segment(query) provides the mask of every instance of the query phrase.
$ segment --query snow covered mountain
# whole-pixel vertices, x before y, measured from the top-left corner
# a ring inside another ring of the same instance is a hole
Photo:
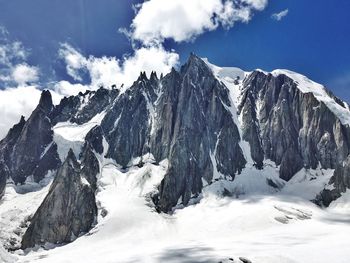
[[[0,242],[6,249],[17,250],[16,256],[0,251],[0,257],[9,262],[16,261],[62,262],[62,254],[70,255],[66,262],[77,262],[78,255],[85,254],[85,262],[179,262],[178,252],[185,258],[190,253],[197,254],[198,261],[189,258],[183,262],[199,262],[240,261],[234,256],[219,256],[234,252],[228,246],[230,242],[239,242],[235,235],[252,241],[254,231],[263,236],[263,230],[292,235],[294,232],[277,232],[281,224],[290,224],[312,219],[317,226],[321,225],[327,229],[327,237],[340,238],[332,235],[331,226],[321,219],[333,220],[334,213],[316,207],[347,207],[350,184],[350,113],[349,106],[320,85],[299,74],[286,70],[244,72],[237,68],[220,68],[192,54],[185,65],[160,78],[153,72],[149,78],[143,72],[129,89],[123,90],[103,88],[63,99],[59,105],[53,105],[49,91],[43,91],[39,104],[28,120],[21,119],[0,143]],[[300,262],[302,255],[312,261],[316,254],[297,251],[284,257],[282,245],[280,254],[247,253],[240,247],[236,248],[255,262]],[[162,261],[161,248],[177,247],[181,242],[187,245],[183,252],[177,250],[165,255]],[[130,246],[139,240],[148,243],[150,251],[138,250],[133,252]],[[33,252],[32,247],[52,248],[58,244],[72,243],[47,252]],[[237,200],[249,200],[255,204],[247,205],[252,212],[246,212]],[[299,240],[305,240],[307,235],[316,235],[318,227],[311,228]],[[106,243],[114,241],[120,250],[115,252]],[[96,257],[89,256],[88,246],[94,246]],[[333,245],[338,251],[345,243],[339,241]],[[238,230],[247,229],[249,233],[245,236]],[[231,230],[230,221],[239,229]],[[178,226],[171,226],[172,217]],[[160,247],[158,239],[166,245]],[[219,221],[220,227],[212,226]],[[304,222],[300,229],[307,227]],[[320,244],[313,243],[309,248]]]

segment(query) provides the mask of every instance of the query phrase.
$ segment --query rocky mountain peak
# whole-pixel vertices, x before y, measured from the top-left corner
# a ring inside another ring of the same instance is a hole
[[[145,71],[141,71],[139,76],[137,80],[137,81],[148,80],[147,75]]]
[[[42,91],[38,107],[40,107],[44,112],[49,113],[50,113],[53,108],[53,105],[52,98],[51,94],[49,90],[46,90]]]
[[[186,63],[181,67],[180,72],[184,75],[189,75],[193,77],[203,76],[212,75],[212,71],[211,70],[205,62],[205,61],[193,53],[192,52]]]
[[[89,231],[95,221],[97,210],[94,192],[95,191],[86,180],[81,169],[80,165],[75,156],[72,149],[70,149],[63,165],[59,168],[53,181],[48,194],[34,215],[27,230],[24,235],[22,241],[22,249],[33,247],[36,245],[44,245],[47,243],[57,244],[70,242],[81,234]]]
[[[71,147],[68,152],[67,156],[63,164],[63,166],[67,166],[68,165],[73,168],[76,169],[78,169],[80,166],[77,160],[73,150],[72,149]]]

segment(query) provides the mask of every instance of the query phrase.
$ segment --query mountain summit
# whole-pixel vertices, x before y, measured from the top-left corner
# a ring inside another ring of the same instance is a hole
[[[43,91],[40,103],[27,121],[23,119],[11,129],[5,139],[0,142],[0,197],[4,194],[6,181],[21,184],[30,181],[39,182],[45,178],[49,171],[55,171],[56,175],[47,196],[33,217],[22,241],[23,248],[50,243],[68,242],[88,231],[95,223],[98,205],[100,218],[108,215],[108,211],[95,202],[95,195],[107,188],[103,170],[113,164],[117,172],[111,177],[148,167],[137,187],[141,185],[142,193],[147,187],[147,178],[153,178],[152,169],[164,169],[162,176],[154,189],[143,195],[158,212],[172,213],[176,209],[199,201],[205,189],[212,189],[220,196],[238,197],[251,193],[272,194],[288,190],[294,178],[305,178],[293,184],[293,195],[302,195],[322,206],[328,205],[350,187],[348,174],[350,141],[350,112],[347,104],[334,96],[322,86],[297,73],[285,70],[277,70],[270,73],[259,70],[245,72],[237,68],[220,68],[193,54],[179,71],[174,70],[159,79],[153,71],[149,79],[143,71],[139,77],[127,91],[99,89],[63,99],[59,105],[53,107],[50,91]],[[312,179],[307,180],[306,174],[313,174]],[[61,212],[53,211],[58,206]],[[304,194],[305,187],[310,190]]]

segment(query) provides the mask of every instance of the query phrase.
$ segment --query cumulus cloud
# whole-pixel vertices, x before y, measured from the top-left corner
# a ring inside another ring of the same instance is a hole
[[[9,34],[5,28],[0,26],[0,121],[0,139],[2,139],[7,133],[10,127],[11,127],[20,120],[21,115],[28,117],[37,105],[40,97],[41,91],[35,84],[39,79],[39,70],[37,67],[28,65],[26,61],[29,53],[27,49],[24,48],[21,42],[17,41],[11,40]],[[60,100],[61,96],[53,91],[53,98],[56,103]]]
[[[101,86],[109,87],[113,85],[129,87],[137,78],[141,71],[145,71],[149,75],[151,71],[155,71],[159,74],[163,73],[164,74],[169,72],[171,68],[177,65],[179,60],[179,55],[172,51],[167,51],[161,46],[157,46],[143,47],[136,49],[132,55],[125,55],[121,60],[114,57],[103,57],[99,58],[91,56],[85,58],[78,50],[67,44],[62,44],[59,53],[64,60],[66,64],[67,73],[75,80],[81,80],[82,78],[81,74],[86,72],[90,75],[91,82],[88,86],[89,89],[95,89]],[[69,88],[80,90],[84,87],[66,82],[62,82],[57,84],[57,90],[65,90],[65,93],[69,92]]]
[[[25,85],[29,83],[37,82],[39,79],[39,70],[38,68],[34,66],[30,66],[24,63],[25,64],[19,64],[14,67],[12,71],[12,77],[15,82],[20,85]]]
[[[277,21],[279,21],[283,19],[284,17],[288,15],[289,11],[290,10],[286,9],[282,11],[277,13],[272,14],[271,18]]]
[[[20,86],[22,87],[8,88],[5,90],[0,90],[0,120],[1,118],[0,127],[0,138],[4,137],[8,131],[9,128],[19,121],[21,115],[28,117],[33,109],[35,108],[38,103],[40,96],[41,92],[37,88],[33,86],[25,86],[27,87]]]
[[[62,96],[69,96],[76,95],[80,92],[84,93],[85,91],[90,89],[90,87],[79,83],[73,84],[67,81],[63,80],[64,81],[60,81],[54,84],[53,89],[54,92]]]
[[[255,11],[261,11],[266,7],[268,0],[149,0],[135,6],[135,16],[129,29],[120,30],[128,35],[132,43],[133,52],[122,57],[123,58],[85,56],[77,49],[66,43],[62,44],[57,55],[65,62],[67,74],[77,83],[72,83],[66,80],[58,81],[52,85],[52,92],[54,103],[58,103],[62,96],[75,95],[88,89],[96,89],[101,85],[108,88],[113,85],[122,86],[126,89],[136,80],[141,71],[145,71],[148,75],[153,71],[165,74],[178,65],[180,56],[173,50],[168,50],[162,45],[166,39],[171,39],[177,42],[191,41],[204,32],[215,30],[219,27],[230,28],[237,22],[249,22]],[[6,90],[0,90],[0,138],[4,136],[12,125],[18,121],[21,115],[28,117],[39,101],[41,90],[35,86],[35,82],[39,81],[40,74],[38,68],[27,63],[28,52],[19,41],[9,40],[9,35],[5,28],[0,26],[0,85]],[[82,83],[87,74],[91,80],[87,85]]]
[[[64,81],[57,83],[56,90],[65,94],[70,93],[71,88],[75,92],[80,91],[85,88],[95,89],[102,85],[106,87],[113,85],[128,87],[134,82],[142,70],[149,74],[153,71],[165,74],[178,65],[180,56],[173,50],[166,50],[163,45],[164,39],[172,39],[178,42],[189,41],[206,31],[216,30],[220,26],[230,29],[237,21],[249,23],[254,11],[262,11],[266,6],[269,0],[193,0],[189,1],[183,0],[149,0],[135,6],[135,16],[129,29],[121,29],[132,41],[134,49],[133,53],[120,59],[113,57],[87,57],[67,43],[62,44],[58,56],[65,61],[67,74],[71,76],[75,81],[81,81],[87,72],[92,82],[87,86],[74,84]]]
[[[229,28],[233,26],[235,22],[248,22],[251,18],[254,11],[262,11],[266,6],[269,0],[193,0],[189,1],[185,0],[150,0],[136,6],[136,15],[132,22],[129,34],[132,39],[140,41],[147,45],[154,43],[160,43],[167,39],[172,39],[177,42],[188,41],[192,40],[199,35],[206,31],[211,31],[217,29],[220,25]]]
[[[0,86],[6,86],[16,84],[23,85],[31,83],[38,81],[39,77],[39,69],[36,67],[28,65],[26,62],[27,57],[29,52],[24,48],[21,42],[17,41],[13,41],[10,39],[8,31],[3,27],[0,26]]]

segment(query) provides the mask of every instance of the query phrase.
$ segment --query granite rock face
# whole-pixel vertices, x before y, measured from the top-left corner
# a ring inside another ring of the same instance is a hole
[[[243,97],[239,108],[243,122],[243,138],[249,142],[253,159],[260,167],[264,159],[270,159],[280,166],[280,177],[288,181],[297,172],[302,168],[316,169],[319,165],[325,169],[333,169],[348,156],[350,147],[348,138],[350,134],[349,126],[342,125],[339,119],[324,103],[317,100],[312,93],[302,93],[297,87],[297,83],[285,75],[275,76],[256,71],[243,81]]]
[[[107,114],[101,124],[104,133],[109,146],[107,156],[114,159],[126,168],[134,158],[150,153],[155,157],[156,163],[168,157],[169,163],[169,168],[159,188],[159,195],[154,198],[159,210],[167,212],[176,205],[180,197],[184,205],[188,204],[191,197],[200,194],[202,189],[202,178],[210,182],[213,176],[213,165],[223,175],[233,179],[236,173],[241,171],[245,166],[246,162],[242,150],[239,146],[240,135],[230,110],[231,106],[227,88],[215,78],[208,66],[198,57],[193,54],[179,72],[173,69],[169,74],[159,80],[153,72],[149,80],[143,72],[134,85],[118,98],[113,107]]]
[[[95,155],[91,146],[87,141],[83,148],[83,150],[81,154],[81,161],[82,165],[81,172],[81,176],[87,180],[93,190],[96,191],[97,189],[97,175],[100,171],[100,167],[99,162]]]
[[[26,122],[23,116],[19,123],[14,126],[0,143],[0,160],[5,168],[1,171],[0,177],[4,176],[3,170],[7,170],[7,178],[11,178],[16,183],[24,183],[28,177],[33,176],[34,180],[37,182],[44,178],[48,171],[57,169],[60,164],[60,161],[57,152],[57,146],[53,141],[53,135],[51,121],[48,116],[52,111],[53,107],[51,95],[49,91],[43,91],[38,105]]]
[[[109,90],[101,87],[96,91],[86,91],[84,94],[80,93],[76,96],[65,97],[61,100],[60,104],[55,107],[54,108],[50,115],[51,120],[54,125],[60,122],[64,122],[68,121],[79,124],[82,124],[87,122],[97,114],[101,112],[110,106],[118,95],[119,91],[115,89]]]
[[[86,175],[82,170],[85,166],[83,161],[82,168],[78,162],[72,150],[70,150],[66,159],[59,169],[51,186],[48,194],[34,215],[29,226],[22,239],[22,249],[34,247],[36,245],[44,245],[48,243],[58,244],[70,242],[80,235],[89,231],[96,220],[97,212],[94,190],[85,177]]]
[[[0,199],[2,198],[5,192],[6,182],[9,175],[9,172],[7,166],[2,162],[0,162]]]
[[[103,143],[104,136],[102,128],[99,126],[95,126],[88,132],[85,138],[86,144],[85,142],[84,149],[86,145],[87,147],[87,142],[92,148],[92,149],[96,151],[96,153],[101,154],[102,154],[104,150]]]
[[[208,64],[196,56],[192,54],[187,62],[178,71],[174,69],[166,75],[159,78],[153,71],[148,79],[144,71],[131,87],[122,92],[116,89],[100,89],[83,93],[63,99],[59,105],[53,106],[49,92],[43,92],[42,99],[27,122],[23,119],[11,129],[5,139],[0,142],[0,190],[3,189],[6,178],[11,178],[16,183],[22,183],[30,176],[39,182],[48,171],[57,169],[60,163],[57,153],[57,145],[52,141],[53,127],[60,122],[70,122],[80,126],[88,123],[96,116],[103,116],[102,120],[87,133],[80,155],[83,166],[80,169],[81,175],[95,192],[97,185],[96,176],[100,169],[96,156],[110,158],[125,169],[135,164],[135,160],[139,160],[141,166],[143,156],[153,156],[156,163],[168,159],[168,169],[153,199],[159,211],[168,212],[179,203],[187,205],[192,197],[197,197],[202,191],[204,182],[210,184],[213,180],[214,173],[222,178],[233,180],[245,167],[248,161],[252,159],[257,169],[263,169],[267,160],[274,162],[279,168],[280,177],[288,182],[301,168],[312,169],[337,169],[330,184],[336,184],[337,193],[332,192],[333,200],[348,187],[345,170],[343,163],[349,154],[350,144],[350,127],[342,124],[339,117],[323,102],[317,99],[313,93],[303,93],[298,86],[298,82],[284,74],[273,74],[257,71],[243,74],[244,79],[235,79],[234,83],[241,93],[238,105],[234,105],[228,89]],[[329,92],[329,97],[339,106],[347,110],[347,105]],[[243,139],[249,143],[250,151],[241,147]]]
[[[334,172],[334,174],[331,178],[329,184],[332,187],[324,189],[315,199],[314,201],[319,205],[324,206],[329,206],[331,202],[337,199],[350,188],[350,156],[348,156],[345,161],[337,166]]]

